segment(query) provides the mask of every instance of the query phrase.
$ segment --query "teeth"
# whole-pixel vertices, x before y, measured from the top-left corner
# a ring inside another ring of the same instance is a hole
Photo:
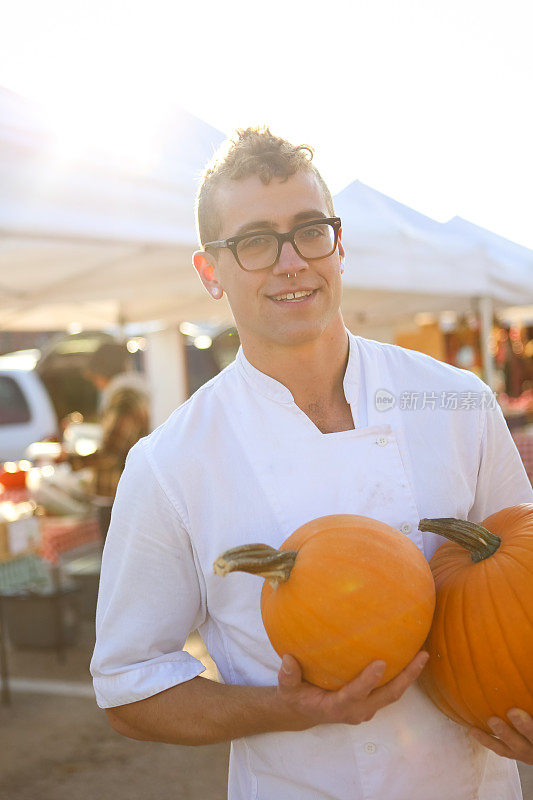
[[[313,290],[309,291],[300,291],[292,293],[288,293],[281,295],[275,297],[276,300],[291,300],[311,295],[313,292]]]

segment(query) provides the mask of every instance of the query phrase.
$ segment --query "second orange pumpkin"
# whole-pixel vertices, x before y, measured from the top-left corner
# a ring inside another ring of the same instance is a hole
[[[507,711],[516,706],[533,715],[533,504],[523,504],[501,510],[477,525],[463,520],[447,519],[421,520],[419,530],[436,532],[450,539],[439,547],[430,562],[436,585],[437,600],[433,624],[426,645],[430,659],[418,682],[440,710],[450,718],[464,726],[476,726],[492,734],[488,721],[492,715],[506,719]]]

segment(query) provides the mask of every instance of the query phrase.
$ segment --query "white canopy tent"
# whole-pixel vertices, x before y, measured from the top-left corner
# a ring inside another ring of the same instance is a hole
[[[232,320],[227,302],[214,303],[209,299],[191,265],[191,255],[196,246],[193,202],[200,173],[224,138],[223,134],[183,111],[175,111],[161,128],[156,160],[147,174],[120,160],[94,154],[65,160],[38,107],[13,93],[0,88],[0,330],[58,330],[72,324],[102,328],[118,323],[160,320],[159,328],[151,326],[148,366],[152,378],[153,420],[157,424],[185,396],[183,357],[175,327],[183,319],[217,319],[222,322]],[[160,363],[175,365],[175,369],[159,370]]]
[[[447,230],[459,233],[476,242],[488,256],[488,281],[490,286],[488,297],[484,298],[481,310],[485,318],[485,327],[492,321],[492,312],[496,302],[500,318],[505,321],[510,319],[521,320],[533,319],[533,251],[459,217],[455,217],[445,225]],[[487,351],[487,339],[482,343]],[[509,308],[501,307],[510,304]],[[487,361],[489,356],[485,353]]]
[[[343,221],[343,242],[347,252],[345,276],[345,303],[354,323],[384,331],[409,320],[418,312],[475,311],[481,315],[483,353],[486,380],[493,385],[492,363],[488,346],[489,333],[494,309],[500,309],[511,304],[533,302],[533,251],[502,239],[494,234],[481,236],[482,229],[463,221],[443,225],[395,201],[356,180],[335,197],[336,210]]]
[[[498,307],[524,302],[525,297],[533,298],[533,251],[487,232],[458,218],[448,224],[441,224],[397,202],[356,180],[334,198],[337,212],[343,220],[343,241],[347,251],[345,286],[360,290],[360,309],[375,319],[427,310],[444,310],[467,307],[471,298],[491,297]],[[380,303],[376,290],[383,292]],[[367,291],[372,302],[367,307]]]
[[[0,328],[9,329],[57,326],[58,317],[99,323],[160,318],[179,320],[186,316],[213,316],[213,307],[191,267],[191,254],[196,246],[193,205],[198,177],[224,135],[185,112],[176,112],[163,129],[158,161],[147,176],[129,166],[90,156],[73,161],[63,160],[37,108],[18,96],[0,89]],[[229,311],[218,305],[217,313],[226,318]]]
[[[178,364],[176,334],[169,327],[186,319],[231,322],[231,313],[226,301],[213,302],[203,289],[191,265],[191,255],[196,246],[193,205],[198,175],[224,136],[186,112],[175,112],[161,129],[156,162],[144,173],[126,162],[94,155],[72,160],[63,158],[37,107],[22,98],[0,88],[0,329],[58,329],[72,322],[103,327],[108,324],[160,320],[161,332],[151,334],[152,353],[160,346],[155,363]],[[482,305],[488,322],[491,303],[529,302],[523,298],[532,292],[531,261],[504,260],[497,248],[488,250],[469,232],[442,225],[356,181],[335,197],[336,208],[343,221],[343,240],[347,250],[343,311],[349,327],[365,335],[392,337],[392,322],[410,319],[417,311],[469,310],[474,300]],[[157,376],[157,392],[167,396],[155,416],[158,421],[175,402],[183,386],[168,369]]]
[[[445,224],[444,229],[456,233],[476,243],[489,257],[488,266],[490,287],[493,293],[498,299],[500,303],[515,306],[533,303],[533,250],[525,247],[461,218],[457,216]]]

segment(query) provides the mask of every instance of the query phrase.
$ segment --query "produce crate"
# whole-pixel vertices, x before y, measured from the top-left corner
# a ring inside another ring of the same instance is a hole
[[[11,595],[30,590],[41,592],[51,591],[54,587],[54,578],[49,565],[36,555],[25,555],[0,563],[0,595]]]
[[[71,516],[61,517],[41,517],[39,521],[41,536],[41,556],[55,565],[62,554],[67,553],[89,543],[102,543],[102,537],[97,516],[91,516],[84,517]]]
[[[38,547],[40,538],[39,526],[37,518],[32,515],[25,514],[19,518],[12,520],[7,520],[0,516],[0,562],[9,561],[20,556],[35,553]]]

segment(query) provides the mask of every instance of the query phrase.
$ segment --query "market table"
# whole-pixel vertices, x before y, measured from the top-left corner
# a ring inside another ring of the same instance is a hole
[[[97,517],[43,517],[40,521],[40,531],[41,539],[40,550],[42,557],[52,563],[58,563],[59,557],[63,554],[74,550],[83,545],[94,543],[102,543],[102,537]]]
[[[38,591],[50,586],[53,580],[50,569],[42,559],[36,554],[23,554],[4,561],[0,561],[0,696],[1,703],[6,705],[10,704],[9,673],[6,647],[7,629],[4,600],[9,601],[10,597],[29,587]]]
[[[6,633],[5,610],[2,600],[9,601],[12,596],[30,588],[36,591],[53,588],[56,610],[58,639],[56,647],[59,659],[63,660],[66,642],[64,624],[62,618],[61,598],[63,593],[59,585],[59,564],[63,556],[82,551],[84,546],[103,543],[97,516],[81,517],[39,517],[40,540],[37,553],[24,553],[0,562],[0,699],[3,704],[10,703],[8,665],[5,645]],[[21,502],[28,499],[21,494],[15,497],[12,493],[9,499],[13,502]],[[39,594],[33,596],[38,599]]]

